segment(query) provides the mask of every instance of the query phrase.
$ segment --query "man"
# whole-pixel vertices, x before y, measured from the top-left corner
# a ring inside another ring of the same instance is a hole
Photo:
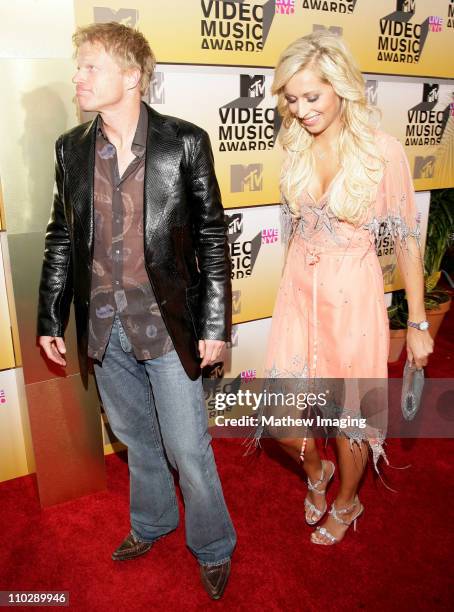
[[[113,431],[129,449],[131,533],[113,554],[113,560],[131,559],[148,551],[154,541],[178,527],[178,508],[170,466],[177,470],[184,500],[187,545],[198,559],[203,586],[214,600],[222,596],[230,571],[230,558],[237,539],[224,500],[211,446],[201,380],[201,367],[217,362],[230,332],[231,308],[230,266],[223,213],[208,135],[203,130],[182,120],[158,114],[140,100],[147,90],[156,61],[142,33],[114,22],[79,28],[73,38],[77,52],[76,95],[81,110],[98,112],[95,120],[77,127],[58,138],[56,145],[56,183],[53,206],[47,231],[40,291],[38,331],[40,345],[48,358],[61,366],[66,366],[63,334],[72,297],[74,302],[82,374],[86,372],[88,357],[92,359],[99,392]]]

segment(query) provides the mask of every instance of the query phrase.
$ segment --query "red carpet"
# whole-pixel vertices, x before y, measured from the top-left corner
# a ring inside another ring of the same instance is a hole
[[[294,469],[284,467],[263,452],[255,462],[242,457],[243,448],[236,440],[221,440],[214,445],[228,503],[238,531],[238,545],[234,558],[230,583],[222,602],[210,602],[199,584],[196,563],[184,544],[184,531],[182,527],[157,543],[147,556],[130,562],[116,563],[110,560],[110,554],[128,530],[128,480],[126,464],[115,456],[107,458],[108,491],[40,511],[32,476],[1,484],[2,545],[0,551],[0,590],[69,590],[72,610],[194,610],[217,606],[224,609],[273,610],[437,610],[448,609],[450,577],[452,570],[452,521],[454,444],[450,441],[390,441],[387,451],[396,465],[413,464],[408,470],[388,470],[388,480],[399,493],[388,492],[369,470],[360,497],[367,510],[358,523],[358,533],[349,532],[341,545],[328,548],[316,547],[309,542],[310,529],[303,519],[304,485]]]
[[[297,469],[269,443],[258,457],[243,457],[244,448],[238,440],[214,440],[214,447],[227,501],[238,532],[238,546],[234,556],[230,582],[222,602],[210,602],[199,583],[197,564],[185,546],[183,526],[156,544],[148,555],[134,561],[115,563],[109,559],[112,552],[128,531],[128,474],[124,457],[107,457],[108,491],[41,511],[32,476],[0,484],[2,539],[0,551],[0,590],[66,590],[70,592],[70,609],[83,611],[188,610],[214,609],[235,610],[350,610],[365,609],[369,611],[452,610],[453,522],[453,481],[454,445],[452,440],[390,440],[386,447],[394,466],[412,465],[404,470],[385,469],[386,480],[398,493],[388,491],[369,469],[360,493],[366,511],[358,523],[358,533],[349,532],[342,544],[332,547],[316,547],[309,542],[310,528],[304,522],[303,502],[306,489]],[[428,373],[432,376],[452,376],[454,316],[452,312],[441,331]],[[394,365],[393,375],[400,374],[401,368]],[[335,485],[329,491],[330,500],[335,492]]]

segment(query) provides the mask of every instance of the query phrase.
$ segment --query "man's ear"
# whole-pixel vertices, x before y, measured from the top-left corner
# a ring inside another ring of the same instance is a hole
[[[126,84],[128,91],[139,87],[139,84],[141,76],[141,71],[137,68],[131,68],[125,71]]]

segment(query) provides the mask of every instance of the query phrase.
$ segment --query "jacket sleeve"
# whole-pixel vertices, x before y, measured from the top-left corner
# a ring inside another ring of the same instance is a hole
[[[226,225],[219,187],[215,173],[213,155],[208,134],[202,129],[194,139],[194,144],[190,164],[190,195],[193,214],[193,222],[198,264],[201,277],[199,296],[199,326],[200,338],[230,341],[232,308],[231,277],[231,265],[227,237]]]
[[[39,293],[37,331],[38,335],[63,336],[69,313],[73,293],[72,276],[71,241],[64,206],[64,176],[63,143],[61,137],[56,144],[55,179],[53,201],[50,218],[45,235],[45,246]]]

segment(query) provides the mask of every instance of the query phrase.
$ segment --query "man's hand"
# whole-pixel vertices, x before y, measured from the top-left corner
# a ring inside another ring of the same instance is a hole
[[[66,365],[66,360],[61,356],[66,354],[66,348],[65,343],[62,337],[40,336],[38,340],[39,344],[43,350],[47,358],[53,362],[63,367],[67,366]]]
[[[202,358],[201,367],[202,368],[206,367],[205,366],[214,364],[223,360],[223,352],[225,345],[225,341],[206,339],[208,340],[199,340],[198,345],[200,356]]]

